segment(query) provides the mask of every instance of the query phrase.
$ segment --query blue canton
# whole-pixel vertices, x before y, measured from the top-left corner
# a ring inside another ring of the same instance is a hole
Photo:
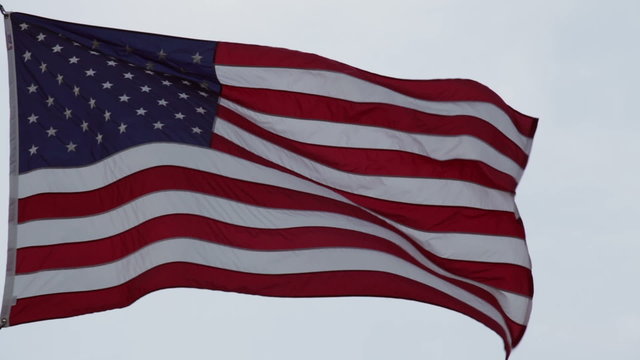
[[[213,64],[216,43],[66,23],[62,25],[50,23],[47,19],[14,13],[12,17],[18,99],[19,145],[19,169],[21,173],[44,167],[67,167],[88,165],[127,148],[148,142],[176,142],[209,147],[220,86],[216,79]]]

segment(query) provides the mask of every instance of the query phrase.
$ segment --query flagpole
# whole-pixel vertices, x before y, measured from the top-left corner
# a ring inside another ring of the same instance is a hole
[[[11,306],[15,305],[15,299],[13,296],[13,291],[15,272],[15,256],[16,248],[14,239],[15,232],[13,227],[17,224],[14,220],[17,214],[17,199],[16,194],[10,184],[10,193],[9,212],[11,220],[9,227],[9,235],[7,239],[7,254],[5,283],[0,310],[0,329],[9,326],[10,321]],[[10,111],[10,126],[12,129],[10,132],[10,142],[17,141],[15,123],[17,112],[16,75],[15,66],[15,51],[13,43],[13,35],[11,21],[11,12],[6,12],[3,6],[0,4],[0,11],[4,16],[5,20],[4,22],[7,45],[7,62],[9,67]],[[15,181],[13,177],[17,176],[17,158],[14,154],[18,147],[11,149],[10,153],[10,177]]]
[[[8,18],[9,15],[5,10],[2,4],[0,4],[0,11],[5,18]],[[1,320],[0,318],[0,329],[2,329],[7,324],[7,320],[6,318],[2,318]]]
[[[0,11],[5,18],[8,18],[9,15],[5,10],[2,4],[0,4]],[[0,329],[1,329],[6,326],[7,320],[6,318],[2,318],[1,320],[0,318]]]

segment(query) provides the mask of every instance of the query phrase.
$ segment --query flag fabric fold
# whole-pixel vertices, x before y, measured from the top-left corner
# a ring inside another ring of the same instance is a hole
[[[189,287],[282,297],[377,296],[415,300],[459,311],[491,328],[503,338],[507,354],[520,340],[527,326],[534,288],[522,220],[518,216],[514,196],[530,153],[537,120],[513,110],[491,90],[472,80],[402,80],[370,73],[316,55],[270,47],[188,39],[63,22],[20,13],[11,13],[5,22],[8,41],[11,95],[11,171],[8,263],[1,315],[9,325],[72,316],[127,306],[151,291],[172,287]]]

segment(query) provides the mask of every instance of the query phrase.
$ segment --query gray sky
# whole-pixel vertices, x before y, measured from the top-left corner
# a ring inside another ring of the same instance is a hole
[[[640,262],[639,206],[640,116],[634,106],[640,82],[640,1],[536,1],[328,0],[308,1],[262,0],[98,1],[2,0],[7,10],[83,23],[212,40],[242,42],[285,47],[319,54],[383,75],[406,78],[470,78],[488,85],[517,110],[541,118],[530,162],[518,191],[517,202],[526,226],[536,288],[533,311],[527,333],[511,359],[640,359]],[[4,359],[231,359],[503,359],[502,340],[488,328],[455,312],[416,302],[381,298],[279,299],[201,290],[174,289],[152,293],[128,308],[72,318],[21,325],[0,331],[0,357]],[[6,53],[0,55],[0,134],[0,168],[7,169],[0,177],[0,196],[8,199],[8,101]],[[6,206],[0,206],[0,218],[6,218]],[[6,233],[6,224],[0,224],[0,233]],[[5,254],[1,254],[0,265],[4,268]]]

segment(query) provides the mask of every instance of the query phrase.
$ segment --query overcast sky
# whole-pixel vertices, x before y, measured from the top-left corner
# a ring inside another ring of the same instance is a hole
[[[406,78],[470,78],[488,85],[519,111],[541,118],[530,162],[518,189],[517,202],[526,226],[536,289],[530,324],[522,342],[513,352],[512,360],[555,359],[640,359],[640,233],[638,225],[640,190],[640,114],[637,109],[640,79],[640,1],[524,1],[342,0],[294,1],[263,0],[97,1],[4,0],[4,9],[75,22],[195,38],[272,45],[315,53],[384,75]],[[172,289],[150,294],[128,308],[72,318],[21,325],[0,331],[0,358],[5,359],[233,359],[502,359],[504,355],[500,337],[477,322],[455,312],[416,302],[382,298],[282,299],[200,290]],[[0,147],[0,197],[6,205],[8,196],[8,89],[6,52],[0,52]],[[0,218],[6,219],[6,206],[0,203]],[[1,237],[0,248],[6,248],[6,238]],[[0,266],[4,267],[6,255],[0,255]],[[6,224],[1,224],[0,233],[6,234]]]

